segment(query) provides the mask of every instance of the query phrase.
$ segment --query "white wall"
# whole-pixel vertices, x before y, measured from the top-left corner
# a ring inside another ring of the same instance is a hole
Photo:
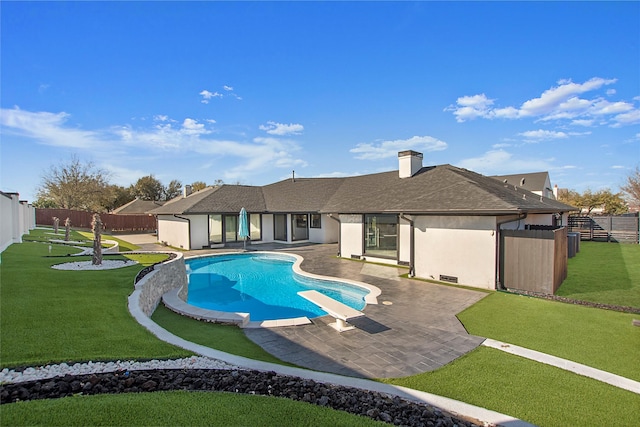
[[[553,214],[550,214],[529,214],[525,220],[525,225],[544,225],[549,226],[553,225]]]
[[[341,226],[340,249],[340,253],[342,257],[349,258],[353,255],[363,256],[363,225],[362,221],[363,219],[362,215],[349,215],[341,214],[340,217]]]
[[[185,249],[189,249],[189,222],[186,220],[177,218],[171,215],[158,215],[158,242],[165,243],[173,247]]]
[[[321,228],[309,228],[309,241],[316,243],[334,243],[338,242],[339,230],[339,222],[328,215],[324,214],[321,217]]]
[[[402,218],[399,218],[399,228],[398,232],[399,236],[398,247],[398,261],[403,262],[410,262],[410,236],[411,230],[410,223],[406,220]]]
[[[179,215],[189,219],[191,223],[191,249],[201,249],[206,246],[209,247],[208,215]]]
[[[415,216],[415,275],[420,278],[439,280],[441,275],[457,277],[459,284],[482,288],[495,289],[496,247],[496,217],[483,217]]]
[[[19,193],[0,193],[0,218],[3,218],[0,222],[0,252],[4,251],[7,247],[14,243],[21,243],[23,234],[29,234],[29,230],[35,229],[35,208],[25,201],[19,201]]]

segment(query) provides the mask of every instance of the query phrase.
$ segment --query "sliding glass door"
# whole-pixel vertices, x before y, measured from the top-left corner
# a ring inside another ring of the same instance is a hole
[[[387,258],[397,259],[398,255],[398,216],[391,214],[365,214],[364,219],[364,239],[365,255],[376,256]]]

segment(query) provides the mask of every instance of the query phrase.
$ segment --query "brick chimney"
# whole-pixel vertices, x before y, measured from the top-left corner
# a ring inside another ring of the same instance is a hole
[[[423,154],[421,153],[410,150],[407,150],[398,152],[399,164],[399,178],[407,178],[412,177],[416,173],[422,168]]]

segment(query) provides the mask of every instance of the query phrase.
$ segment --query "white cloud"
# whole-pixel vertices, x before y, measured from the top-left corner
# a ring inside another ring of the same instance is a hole
[[[156,121],[164,122],[169,120],[169,117],[166,115],[155,115],[154,118],[155,122]]]
[[[519,135],[523,136],[528,139],[542,140],[555,139],[565,139],[569,137],[565,132],[551,131],[539,129],[538,130],[519,133]]]
[[[208,104],[210,99],[218,97],[223,97],[223,95],[217,92],[211,92],[205,89],[206,90],[202,90],[199,94],[204,98],[200,101],[205,104]]]
[[[582,95],[616,83],[617,79],[592,78],[583,83],[575,83],[570,80],[559,80],[557,85],[543,92],[540,96],[523,102],[519,107],[513,106],[500,107],[494,106],[495,100],[487,97],[484,93],[476,95],[459,97],[454,105],[447,107],[444,111],[452,111],[458,122],[463,122],[477,118],[492,119],[511,119],[534,118],[541,121],[562,120],[571,120],[571,124],[583,126],[587,123],[595,124],[594,118],[599,118],[601,124],[609,124],[614,127],[636,123],[640,121],[638,117],[640,111],[637,107],[630,103],[622,101],[611,102],[599,97],[583,98]],[[606,95],[611,96],[616,94],[615,89],[610,88],[605,91]]]
[[[393,140],[383,141],[377,144],[371,143],[360,143],[354,148],[350,149],[350,153],[355,153],[357,159],[370,160],[378,160],[396,156],[399,151],[408,150],[413,150],[421,152],[444,151],[448,146],[446,142],[437,139],[430,136],[414,136],[404,140]]]
[[[226,91],[233,91],[233,87],[232,86],[224,85],[223,88]]]
[[[211,131],[205,129],[205,124],[199,123],[195,120],[190,118],[186,118],[183,122],[181,132],[187,135],[202,135],[211,133]]]
[[[610,168],[615,169],[626,169],[626,167],[621,165],[614,165]]]
[[[54,146],[74,148],[89,148],[102,142],[104,136],[97,132],[66,127],[64,126],[71,115],[65,112],[56,113],[46,112],[32,112],[20,109],[17,107],[13,109],[0,109],[0,125],[9,133],[33,139],[42,144]]]
[[[615,127],[619,127],[623,125],[627,125],[636,124],[640,123],[640,110],[636,108],[636,110],[621,114],[617,115],[613,118],[614,123],[610,126]]]
[[[266,125],[260,125],[259,129],[264,131],[272,135],[277,135],[281,136],[288,135],[296,135],[300,134],[304,130],[304,126],[300,124],[294,124],[292,123],[288,124],[284,124],[271,121],[268,121]]]
[[[480,157],[465,159],[459,162],[457,166],[477,172],[486,175],[498,175],[523,172],[546,171],[553,169],[552,165],[547,160],[541,159],[520,159],[514,158],[512,154],[504,150],[501,149],[497,150],[491,150],[485,153]]]
[[[588,127],[593,126],[594,122],[594,120],[590,119],[591,120],[585,119],[577,119],[579,120],[574,120],[570,123],[573,125],[577,126],[581,126]]]

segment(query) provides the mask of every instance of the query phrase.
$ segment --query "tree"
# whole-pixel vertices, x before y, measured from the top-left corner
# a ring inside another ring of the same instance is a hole
[[[182,185],[180,181],[176,180],[172,180],[169,184],[164,190],[164,200],[170,200],[180,195],[182,191]]]
[[[201,181],[196,181],[191,184],[192,190],[194,192],[200,191],[201,190],[207,187],[207,185],[205,182]]]
[[[152,175],[148,175],[141,178],[137,180],[137,181],[131,188],[134,196],[144,200],[158,201],[161,200],[164,194],[164,188],[161,182]]]
[[[574,190],[559,191],[558,195],[558,199],[564,203],[580,208],[583,213],[590,215],[596,208],[601,208],[603,214],[612,215],[616,215],[624,213],[628,210],[626,203],[622,197],[622,193],[613,193],[608,189],[599,190],[594,193],[591,189],[587,189],[581,195]]]
[[[57,166],[53,165],[43,176],[41,185],[37,192],[37,199],[48,206],[60,208],[92,211],[101,209],[101,200],[108,185],[109,173],[94,166],[92,162],[83,163],[74,155],[67,163],[63,163]]]
[[[625,185],[621,186],[621,190],[626,194],[628,199],[632,203],[640,204],[640,167],[636,167],[635,171],[631,173],[628,177]]]
[[[105,191],[103,199],[101,203],[104,211],[110,212],[123,205],[135,199],[135,196],[132,194],[131,187],[127,188],[121,186],[115,185],[109,185]]]

